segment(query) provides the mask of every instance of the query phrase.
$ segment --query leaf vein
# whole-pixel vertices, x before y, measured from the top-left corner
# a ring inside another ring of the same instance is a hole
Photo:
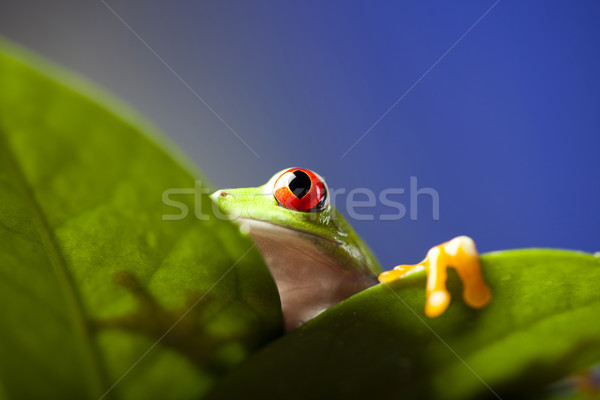
[[[50,263],[54,267],[54,271],[62,287],[65,298],[72,312],[75,328],[81,336],[81,349],[87,360],[87,365],[92,367],[87,371],[87,375],[90,380],[92,393],[97,398],[103,393],[103,389],[106,385],[106,373],[100,362],[100,354],[93,341],[89,324],[85,316],[83,301],[75,286],[74,279],[61,252],[56,238],[51,229],[42,209],[38,203],[26,177],[10,145],[6,133],[0,127],[0,152],[4,153],[5,158],[12,167],[13,177],[20,188],[26,204],[30,207],[33,222]]]

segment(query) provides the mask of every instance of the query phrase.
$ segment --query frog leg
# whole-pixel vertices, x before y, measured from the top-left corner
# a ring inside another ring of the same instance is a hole
[[[491,292],[482,276],[478,253],[472,239],[466,236],[460,236],[434,247],[429,250],[426,257],[422,262],[412,265],[400,265],[391,270],[380,274],[378,279],[382,283],[387,283],[405,276],[418,270],[426,269],[427,273],[426,299],[425,314],[429,317],[436,317],[440,315],[447,309],[451,297],[446,287],[447,273],[447,267],[455,268],[463,284],[463,299],[472,308],[482,308],[491,300]]]

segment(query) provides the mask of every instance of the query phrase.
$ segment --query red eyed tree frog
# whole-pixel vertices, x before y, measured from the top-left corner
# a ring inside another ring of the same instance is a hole
[[[465,236],[460,236],[432,248],[422,262],[414,265],[400,265],[389,271],[381,273],[380,267],[369,249],[339,212],[330,204],[327,185],[321,176],[311,170],[300,168],[290,168],[277,173],[263,186],[252,188],[224,189],[216,192],[211,196],[222,212],[228,215],[238,223],[242,232],[248,233],[262,255],[277,285],[281,301],[286,330],[292,330],[331,306],[379,282],[385,284],[415,271],[425,269],[427,274],[425,314],[429,317],[439,316],[447,309],[451,296],[446,288],[447,267],[455,267],[463,284],[463,299],[470,307],[481,308],[491,300],[491,293],[482,276],[477,251],[473,240]]]

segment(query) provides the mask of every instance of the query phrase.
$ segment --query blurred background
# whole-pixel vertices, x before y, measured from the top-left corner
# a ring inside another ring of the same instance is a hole
[[[380,220],[380,216],[397,211],[378,202],[377,208],[356,211],[374,216],[372,220],[351,221],[386,267],[419,261],[431,246],[463,233],[473,237],[482,251],[524,247],[556,247],[600,252],[600,4],[596,1],[421,1],[389,2],[311,1],[303,2],[153,1],[37,1],[0,2],[0,34],[81,75],[131,105],[169,137],[200,168],[215,187],[261,186],[278,170],[291,166],[302,166],[319,172],[333,189],[369,188],[377,194],[385,188],[404,188],[406,193],[390,197],[407,207],[407,216],[397,221]],[[410,176],[417,177],[418,188],[433,188],[439,196],[439,219],[434,218],[431,195],[419,196],[417,218],[410,219]],[[343,194],[335,203],[347,215]]]

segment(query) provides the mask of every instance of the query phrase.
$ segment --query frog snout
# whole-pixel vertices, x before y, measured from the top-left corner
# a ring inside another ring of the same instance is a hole
[[[221,192],[222,192],[221,190],[217,190],[212,194],[210,196],[211,200],[214,200],[212,201],[217,202]]]
[[[218,202],[219,198],[226,198],[231,197],[231,194],[226,190],[217,190],[217,191],[210,195],[211,199],[216,202]]]

